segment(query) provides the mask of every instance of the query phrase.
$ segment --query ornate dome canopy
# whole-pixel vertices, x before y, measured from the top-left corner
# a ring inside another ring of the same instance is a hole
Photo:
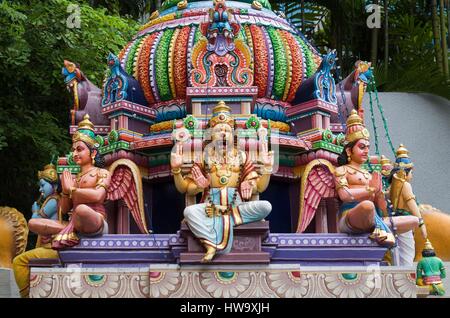
[[[218,2],[225,4],[225,0],[207,1],[178,1],[165,1],[161,13],[155,12],[150,20],[119,54],[119,60],[124,70],[138,80],[146,99],[150,105],[161,102],[186,98],[186,87],[196,86],[194,72],[195,66],[200,63],[197,59],[203,58],[197,51],[202,41],[206,42],[204,25],[216,18],[213,10]],[[236,44],[236,48],[247,46],[240,51],[249,52],[246,68],[251,76],[243,75],[252,82],[244,84],[258,87],[258,98],[266,98],[290,103],[294,98],[296,91],[303,81],[313,75],[321,63],[321,56],[313,46],[285,19],[276,15],[271,9],[267,1],[248,1],[227,1],[224,14],[227,20],[232,15],[231,32],[235,32],[234,39],[243,44]],[[218,27],[223,27],[219,22]]]

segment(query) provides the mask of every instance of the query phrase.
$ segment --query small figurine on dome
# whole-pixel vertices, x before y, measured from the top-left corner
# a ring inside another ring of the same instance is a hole
[[[385,246],[392,247],[395,242],[394,236],[388,225],[382,220],[383,212],[385,216],[386,204],[382,188],[381,176],[378,172],[370,173],[361,166],[369,159],[369,147],[370,149],[369,133],[362,120],[355,110],[352,111],[347,121],[347,127],[344,145],[344,149],[338,160],[339,167],[335,171],[335,180],[336,188],[339,198],[343,203],[340,208],[339,222],[338,227],[340,232],[352,234],[371,233],[369,237],[374,240],[379,244]]]
[[[227,8],[225,0],[214,0],[214,9],[209,9],[209,22],[200,24],[200,27],[203,34],[208,40],[208,44],[207,49],[214,52],[220,56],[224,55],[230,51],[234,50],[234,39],[239,31],[241,26],[237,23],[232,21],[233,14],[232,10]]]
[[[237,149],[234,143],[234,121],[230,109],[222,100],[213,110],[213,115],[209,123],[211,130],[212,141],[205,147],[201,163],[195,163],[188,174],[183,177],[181,168],[183,163],[182,142],[177,142],[171,155],[171,167],[177,189],[182,193],[193,195],[203,192],[202,203],[187,206],[184,211],[185,221],[191,231],[200,241],[206,250],[202,262],[210,262],[218,250],[222,254],[230,251],[233,244],[233,228],[239,225],[262,220],[271,212],[272,206],[268,201],[258,200],[250,201],[253,195],[263,192],[268,186],[274,163],[273,152],[268,150],[267,140],[262,141],[262,149],[260,153],[262,165],[262,175],[258,174],[247,153]]]
[[[446,293],[442,281],[442,279],[446,278],[446,272],[445,267],[441,259],[437,257],[431,242],[428,239],[422,252],[422,259],[418,263],[416,273],[416,284],[419,286],[428,286],[431,295],[435,295],[442,296]]]
[[[425,224],[421,214],[412,189],[411,182],[413,175],[413,163],[408,155],[409,151],[401,143],[396,152],[396,160],[390,178],[390,200],[392,204],[393,216],[396,218],[401,217],[409,226],[409,230],[398,235],[400,265],[412,266],[414,261],[415,251],[415,243],[413,234],[413,230],[419,227],[422,235],[426,241],[428,236]]]

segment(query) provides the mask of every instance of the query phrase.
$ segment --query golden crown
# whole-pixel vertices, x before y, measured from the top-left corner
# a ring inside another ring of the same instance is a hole
[[[400,143],[399,147],[396,152],[396,161],[395,165],[396,167],[406,169],[411,168],[414,166],[409,157],[409,152],[402,143],[401,145]]]
[[[93,123],[89,120],[89,116],[87,113],[83,118],[83,120],[78,124],[78,128],[77,130],[72,137],[72,142],[74,143],[78,141],[82,141],[86,143],[88,145],[92,147],[98,147],[99,145],[96,139],[95,138],[94,127]]]
[[[219,101],[219,102],[213,109],[213,116],[210,120],[210,127],[214,127],[216,125],[221,123],[231,125],[229,126],[234,127],[234,119],[231,114],[231,109],[230,107],[226,105],[224,101]]]
[[[434,249],[430,241],[427,239],[427,242],[426,240],[424,250],[434,250]]]
[[[58,179],[57,172],[55,167],[53,164],[49,164],[44,167],[44,170],[40,171],[38,171],[38,179],[43,179],[45,180],[53,183],[57,181]]]
[[[346,129],[345,144],[347,144],[357,140],[362,139],[369,140],[370,135],[368,130],[367,129],[364,125],[363,121],[359,115],[358,115],[357,111],[353,109],[350,115],[347,120],[346,124],[347,128]]]

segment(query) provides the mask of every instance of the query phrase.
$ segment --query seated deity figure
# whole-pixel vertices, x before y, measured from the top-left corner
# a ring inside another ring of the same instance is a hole
[[[59,220],[58,207],[60,196],[57,191],[58,189],[58,177],[56,169],[53,163],[45,166],[43,171],[38,172],[40,198],[34,202],[31,208],[32,212],[31,222],[29,224],[30,230],[40,235],[40,233],[34,231],[33,225],[34,223],[33,219],[44,219]],[[45,237],[39,237],[36,244],[36,247],[46,244]]]
[[[79,243],[79,235],[84,236],[95,236],[108,233],[108,226],[106,220],[106,214],[104,203],[107,194],[107,190],[110,183],[110,174],[107,170],[103,169],[104,161],[99,152],[99,145],[94,132],[94,126],[89,119],[89,115],[85,115],[84,119],[78,125],[77,131],[72,138],[73,161],[80,166],[81,172],[75,177],[67,170],[63,171],[61,178],[61,186],[62,190],[61,194],[60,207],[62,215],[69,214],[69,224],[63,224],[54,220],[44,219],[34,219],[30,223],[30,229],[47,236],[52,236],[52,248],[59,249],[75,246]]]
[[[417,217],[418,223],[422,235],[426,242],[428,237],[426,227],[418,206],[415,196],[412,189],[411,182],[413,175],[413,163],[408,155],[408,150],[401,144],[396,152],[396,160],[389,179],[390,183],[390,188],[389,192],[393,213],[394,217],[401,216]],[[414,222],[410,223],[414,227],[407,231],[398,235],[399,265],[412,266],[414,261],[415,253],[415,243],[413,231],[416,227]]]
[[[57,192],[58,186],[58,177],[56,169],[54,165],[45,165],[44,170],[38,172],[39,186],[39,191],[41,194],[38,200],[33,203],[32,208],[32,216],[29,222],[29,229],[38,235],[37,243],[35,248],[25,252],[15,257],[13,261],[13,268],[17,284],[22,297],[28,297],[29,289],[29,260],[39,258],[57,258],[57,252],[51,248],[49,237],[39,231],[39,227],[35,227],[36,221],[40,219],[47,220],[52,220],[58,223],[59,217],[58,209],[60,197]]]
[[[183,176],[181,167],[183,163],[183,145],[180,141],[176,143],[171,155],[171,166],[175,184],[178,190],[189,195],[195,195],[203,191],[202,203],[187,206],[184,211],[184,220],[194,236],[198,238],[206,250],[202,262],[208,262],[212,260],[216,253],[226,253],[231,250],[233,242],[233,228],[239,225],[262,220],[271,212],[272,206],[268,201],[259,200],[249,201],[253,195],[263,192],[268,186],[274,163],[273,151],[268,151],[268,144],[267,140],[261,142],[260,160],[262,164],[261,175],[257,173],[248,153],[238,149],[234,143],[234,121],[229,107],[222,101],[213,110],[213,115],[209,122],[209,126],[211,130],[211,142],[205,146],[200,162],[194,163],[189,174]]]
[[[399,234],[406,232],[418,225],[418,218],[409,216],[387,217],[387,207],[385,198],[382,187],[381,175],[376,172],[371,173],[363,168],[363,164],[369,159],[369,154],[370,144],[369,139],[370,135],[362,120],[354,109],[352,111],[347,121],[346,133],[343,152],[338,159],[338,166],[335,171],[335,184],[339,198],[342,202],[339,212],[339,222],[338,227],[340,232],[354,234],[371,233],[369,237],[380,245],[384,246],[391,247],[395,244],[395,239],[392,228]]]

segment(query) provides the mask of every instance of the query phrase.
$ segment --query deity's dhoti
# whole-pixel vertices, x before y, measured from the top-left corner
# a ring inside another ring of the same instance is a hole
[[[399,252],[398,253],[398,265],[403,266],[413,266],[415,254],[415,242],[414,238],[413,231],[409,231],[404,233],[398,234],[397,240],[398,244],[397,248],[395,249],[395,253]]]
[[[239,193],[237,193],[235,203],[233,204],[233,197],[237,188],[225,188],[214,188],[210,189],[211,202],[217,205],[227,206],[232,203],[232,211],[223,215],[209,217],[206,212],[207,203],[202,203],[189,206],[185,208],[184,213],[185,220],[192,233],[204,244],[215,247],[220,252],[227,253],[232,249],[233,235],[233,227],[239,225],[259,221],[266,217],[271,211],[272,207],[269,201],[260,201],[242,202]]]

